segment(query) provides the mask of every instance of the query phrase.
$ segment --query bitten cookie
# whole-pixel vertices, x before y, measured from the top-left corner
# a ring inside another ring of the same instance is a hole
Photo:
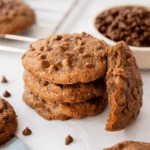
[[[0,3],[0,34],[19,34],[30,27],[31,25],[35,23],[35,15],[32,9],[27,5],[20,1],[16,0],[1,0]]]
[[[120,143],[119,143],[114,146],[110,148],[106,148],[102,150],[150,150],[150,143],[139,142],[131,141],[125,141]]]
[[[94,116],[98,114],[99,114],[104,111],[106,107],[108,102],[107,98],[107,94],[106,92],[103,96],[91,98],[91,99],[85,102],[79,103],[73,103],[75,104],[67,103],[62,103],[55,101],[56,102],[48,101],[44,100],[39,97],[38,97],[32,93],[26,85],[25,86],[25,91],[23,95],[23,100],[30,106],[36,110],[36,108],[40,107],[41,108],[43,107],[45,110],[46,113],[48,109],[49,110],[53,113],[58,115],[61,114],[65,115],[72,118],[81,118],[85,116]]]
[[[10,140],[14,135],[16,131],[18,125],[17,123],[17,119],[16,119],[17,117],[15,112],[12,106],[5,100],[0,97],[0,146],[4,144]]]
[[[96,80],[97,79],[103,76],[106,72],[107,66],[106,57],[106,53],[107,47],[110,47],[102,40],[100,40],[90,35],[85,33],[79,34],[73,33],[75,34],[69,34],[53,35],[45,39],[42,39],[32,43],[30,47],[26,53],[22,56],[22,63],[25,69],[31,72],[35,75],[47,81],[59,84],[72,84],[80,82],[85,83]]]
[[[34,94],[44,99],[44,100],[53,101],[65,102],[74,103],[84,102],[95,96],[97,96],[95,97],[101,96],[106,92],[106,88],[105,77],[100,78],[92,82],[83,84],[84,83],[77,83],[70,85],[65,85],[67,84],[61,85],[63,84],[57,84],[49,82],[35,76],[31,73],[25,70],[23,78],[25,83]]]
[[[115,131],[123,129],[130,125],[137,117],[140,111],[140,109],[142,105],[142,97],[143,93],[142,86],[143,85],[140,72],[135,59],[130,49],[123,41],[119,42],[108,51],[108,71],[106,76],[106,80],[108,96],[110,107],[109,117],[105,129],[109,131]]]

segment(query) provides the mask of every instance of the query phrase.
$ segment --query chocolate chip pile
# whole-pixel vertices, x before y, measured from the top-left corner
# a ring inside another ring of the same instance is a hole
[[[123,7],[118,7],[107,10],[102,13],[98,15],[95,21],[95,25],[98,30],[99,31],[105,36],[110,39],[117,42],[122,40],[126,42],[129,45],[133,46],[142,47],[140,46],[146,47],[150,46],[150,10],[144,7],[134,6],[121,6]]]

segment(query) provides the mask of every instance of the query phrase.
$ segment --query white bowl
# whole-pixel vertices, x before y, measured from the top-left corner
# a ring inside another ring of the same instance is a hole
[[[135,57],[137,61],[138,66],[142,69],[146,68],[150,68],[150,47],[141,47],[129,46],[133,53],[133,54]],[[133,6],[143,6],[148,8],[146,9],[150,9],[150,6],[135,4],[127,4],[123,5],[119,5],[111,7],[108,8],[108,7],[100,11],[93,16],[91,24],[91,28],[94,34],[97,38],[102,39],[108,44],[111,46],[116,44],[117,42],[111,40],[106,37],[99,32],[95,26],[95,20],[98,15],[103,12],[107,10],[112,8],[124,6],[128,5]]]

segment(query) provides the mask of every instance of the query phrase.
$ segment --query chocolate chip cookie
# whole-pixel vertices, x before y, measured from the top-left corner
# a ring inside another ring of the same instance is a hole
[[[0,146],[4,144],[10,140],[14,135],[16,131],[18,125],[17,123],[17,119],[16,119],[17,117],[15,112],[12,106],[5,100],[0,97]]]
[[[109,46],[102,40],[100,40],[90,35],[85,33],[79,34],[73,33],[75,34],[68,34],[52,35],[46,39],[42,39],[32,43],[30,47],[26,53],[22,56],[22,63],[25,69],[31,72],[35,75],[47,81],[59,84],[72,84],[80,82],[85,83],[96,80],[97,79],[103,76],[106,72],[107,66],[106,53],[107,49]]]
[[[70,104],[72,103],[63,103],[56,101],[55,102],[43,100],[42,98],[38,97],[32,93],[26,85],[25,86],[25,91],[23,95],[23,99],[26,103],[37,111],[36,109],[38,108],[42,109],[42,107],[45,111],[45,115],[47,113],[47,109],[48,110],[55,114],[60,115],[61,113],[61,117],[63,115],[73,118],[81,118],[85,116],[94,116],[98,114],[99,114],[104,111],[106,107],[108,102],[107,97],[107,93],[106,93],[102,96],[98,97],[94,97],[87,101],[86,102],[78,103]],[[56,118],[59,119],[61,118]]]
[[[100,78],[92,82],[88,83],[77,83],[68,85],[66,84],[57,84],[46,81],[40,78],[25,70],[23,78],[25,83],[34,94],[46,100],[63,102],[74,103],[84,102],[95,96],[97,97],[103,95],[106,91],[105,77]]]
[[[106,77],[107,88],[109,104],[110,104],[110,109],[108,121],[105,129],[108,131],[115,131],[123,129],[130,125],[137,117],[140,111],[140,109],[142,105],[142,97],[143,93],[142,86],[143,85],[140,72],[135,59],[130,49],[125,43],[121,41],[116,44],[116,45],[109,49],[108,54],[108,69]]]
[[[16,0],[1,0],[0,3],[0,34],[19,34],[30,27],[31,25],[35,23],[35,15],[32,9],[27,5],[20,1]]]
[[[120,143],[119,143],[114,146],[110,148],[106,148],[102,150],[150,150],[150,143],[139,142],[131,141],[125,141]]]

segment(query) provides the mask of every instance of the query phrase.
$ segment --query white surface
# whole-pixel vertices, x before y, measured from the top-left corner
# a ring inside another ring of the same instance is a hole
[[[76,149],[85,150],[102,150],[103,148],[111,146],[119,142],[126,140],[133,140],[146,142],[150,142],[150,135],[149,131],[150,123],[149,119],[150,117],[150,100],[149,102],[150,94],[149,90],[150,88],[150,70],[142,70],[141,72],[144,84],[143,89],[144,89],[143,102],[143,106],[141,112],[139,116],[134,123],[124,130],[116,132],[108,132],[104,130],[107,120],[107,116],[109,111],[109,107],[101,114],[94,117],[86,117],[82,119],[73,119],[64,122],[60,121],[47,121],[38,115],[34,110],[30,108],[22,101],[23,85],[23,81],[22,77],[23,73],[23,68],[21,64],[21,58],[22,54],[9,52],[0,51],[0,81],[3,75],[8,79],[9,83],[5,84],[0,83],[0,95],[1,97],[5,90],[7,90],[13,95],[9,98],[5,98],[14,108],[18,116],[18,122],[19,126],[16,134],[22,140],[33,150],[50,150],[48,149],[56,150],[78,150]],[[89,1],[85,4],[87,5],[84,10],[80,4],[80,10],[76,11],[77,15],[74,20],[71,21],[69,27],[69,19],[59,31],[60,32],[80,32],[85,31],[89,33],[91,32],[89,25],[91,18],[95,12],[107,5],[113,4],[113,2],[105,1],[103,2],[96,0]],[[74,142],[67,146],[64,144],[65,138],[69,134],[74,138]],[[27,126],[32,130],[33,134],[29,136],[23,136],[22,133],[26,126]],[[19,43],[8,42],[10,46],[18,46],[21,48],[22,43],[24,47],[28,47],[29,43],[27,44],[19,42]],[[122,1],[120,0],[116,0],[115,3]],[[76,15],[73,12],[72,15]]]

